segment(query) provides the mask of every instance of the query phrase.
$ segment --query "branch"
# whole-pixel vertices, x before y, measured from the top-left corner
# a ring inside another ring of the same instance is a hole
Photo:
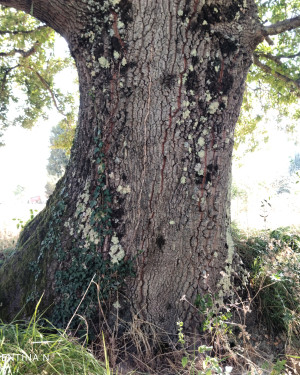
[[[30,13],[30,11],[32,0],[1,0],[0,3],[2,6],[6,7],[10,7],[23,11],[27,13]]]
[[[41,25],[43,26],[39,26],[35,29],[31,30],[18,30],[12,31],[4,30],[0,30],[0,35],[4,35],[7,34],[11,35],[26,34],[30,34],[35,32],[39,30],[48,27],[45,25]]]
[[[10,72],[18,67],[19,67],[19,65],[15,65],[17,66],[11,67],[7,69],[6,70],[3,77],[1,87],[0,93],[2,94],[4,90],[7,80],[7,78]]]
[[[47,91],[49,92],[52,99],[54,105],[58,112],[65,117],[66,116],[64,112],[60,109],[57,102],[57,97],[56,99],[55,94],[50,86],[47,81],[43,78],[41,74],[34,69],[30,67],[27,67],[33,72],[34,72],[41,82]]]
[[[258,55],[254,55],[254,64],[256,65],[264,71],[265,73],[270,74],[291,86],[295,87],[299,92],[295,95],[300,96],[300,82],[299,82],[288,77],[270,68],[269,66],[262,63],[257,56]]]
[[[36,52],[36,48],[39,44],[38,40],[28,51],[26,51],[19,49],[13,49],[12,51],[8,52],[0,52],[0,57],[14,56],[14,55],[18,53],[22,55],[25,59],[26,58],[32,55]]]
[[[7,7],[11,7],[25,12],[31,15],[46,24],[65,37],[71,37],[73,32],[79,30],[79,24],[82,25],[82,21],[85,20],[85,14],[88,14],[85,3],[81,0],[42,0],[0,0],[0,5]]]
[[[265,26],[264,29],[265,36],[274,35],[275,35],[300,27],[300,16],[298,16],[293,18],[284,20],[268,26]]]
[[[280,59],[283,58],[294,58],[300,56],[300,52],[296,53],[298,54],[290,55],[279,55],[276,57]]]
[[[278,64],[282,64],[281,59],[291,59],[300,56],[300,52],[296,53],[298,54],[290,55],[279,55],[275,56],[267,53],[267,54],[259,52],[258,52],[254,54],[258,57],[263,57],[267,59],[271,60],[277,63]]]

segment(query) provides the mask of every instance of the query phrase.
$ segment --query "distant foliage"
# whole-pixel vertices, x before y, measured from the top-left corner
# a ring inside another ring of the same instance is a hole
[[[0,60],[0,138],[6,128],[12,124],[18,124],[25,128],[32,128],[40,118],[47,118],[47,109],[54,107],[69,122],[77,111],[74,99],[74,94],[64,94],[55,84],[55,76],[66,68],[73,64],[73,60],[69,57],[63,59],[54,57],[55,32],[29,15],[0,5],[0,43],[1,47]],[[15,111],[10,111],[11,106]]]
[[[235,135],[235,146],[236,148],[247,140],[247,151],[252,151],[258,146],[260,142],[269,140],[265,129],[260,129],[258,125],[264,118],[264,115],[270,110],[276,109],[277,113],[277,122],[285,117],[289,118],[288,124],[285,125],[287,131],[293,131],[300,117],[299,101],[300,93],[300,75],[299,71],[300,61],[300,53],[299,49],[300,39],[300,35],[299,28],[291,31],[281,33],[272,37],[267,41],[265,41],[258,46],[254,54],[254,62],[248,75],[247,84],[240,116]],[[259,15],[262,22],[265,26],[281,21],[298,16],[300,9],[300,0],[258,0]]]

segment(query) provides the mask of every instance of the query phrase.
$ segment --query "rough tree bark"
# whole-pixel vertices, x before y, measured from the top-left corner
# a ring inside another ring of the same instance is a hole
[[[54,305],[49,311],[57,320],[70,318],[94,273],[100,286],[111,299],[111,312],[119,311],[119,316],[129,319],[131,314],[136,314],[170,332],[175,332],[178,318],[191,325],[194,313],[187,302],[180,300],[184,294],[191,303],[200,295],[208,293],[217,294],[219,303],[232,294],[232,277],[236,260],[229,229],[230,221],[229,192],[234,129],[242,101],[245,80],[256,45],[263,40],[263,31],[256,14],[254,0],[141,0],[57,0],[49,1],[1,0],[2,4],[29,12],[62,34],[67,40],[78,70],[80,85],[80,112],[76,137],[67,171],[49,200],[46,208],[24,231],[19,241],[17,254],[0,271],[1,318],[10,319],[28,301],[25,312],[30,313],[37,299],[44,291],[43,306]],[[134,274],[129,274],[129,264],[133,266]],[[120,286],[120,294],[110,292]],[[85,310],[92,309],[92,300]]]

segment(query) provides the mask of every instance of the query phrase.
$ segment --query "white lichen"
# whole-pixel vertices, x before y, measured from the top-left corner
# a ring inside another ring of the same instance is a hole
[[[101,67],[104,68],[109,68],[110,66],[109,61],[103,56],[99,58],[98,61]]]
[[[212,102],[209,106],[208,111],[210,114],[214,114],[217,110],[219,106],[219,103],[216,101]]]
[[[210,102],[209,101],[213,98],[212,97],[209,91],[206,91],[205,97],[206,95],[206,101]]]
[[[117,24],[117,26],[119,30],[124,28],[125,26],[125,25],[122,21],[118,21]]]
[[[119,193],[126,195],[124,194],[129,194],[131,191],[131,189],[129,185],[128,185],[124,187],[120,185],[117,188],[117,192],[121,192]]]
[[[115,232],[111,240],[111,245],[109,253],[111,257],[111,263],[116,264],[114,263],[118,263],[124,258],[125,254],[124,250],[119,242],[119,240]]]
[[[187,119],[189,117],[190,113],[190,112],[187,108],[187,110],[183,112],[183,119]]]
[[[195,171],[198,172],[201,170],[201,164],[197,163],[194,168]]]
[[[117,309],[117,310],[121,308],[121,306],[119,302],[120,301],[117,301],[113,303],[113,307]]]
[[[119,243],[119,240],[117,236],[115,234],[113,237],[112,235],[111,241],[114,245]]]
[[[205,145],[205,139],[202,137],[201,136],[198,140],[198,146],[199,144],[201,148],[202,147]]]

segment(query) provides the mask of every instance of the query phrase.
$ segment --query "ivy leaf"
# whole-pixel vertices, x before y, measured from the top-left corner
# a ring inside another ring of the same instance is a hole
[[[183,357],[181,361],[183,369],[184,368],[187,366],[188,362],[188,358],[187,357]]]

